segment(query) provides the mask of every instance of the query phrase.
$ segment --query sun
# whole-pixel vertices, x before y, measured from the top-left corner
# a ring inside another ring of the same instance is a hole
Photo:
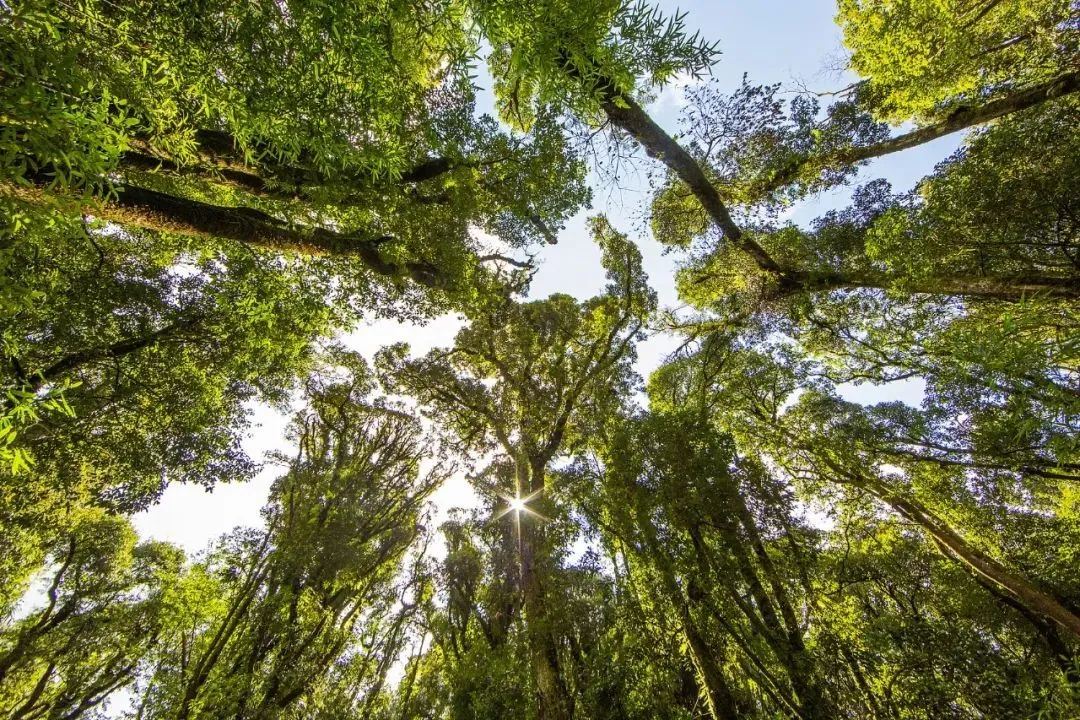
[[[519,496],[499,495],[506,503],[506,507],[495,517],[500,518],[508,514],[512,513],[518,518],[526,514],[545,521],[549,519],[536,512],[537,511],[528,504],[542,492],[542,490],[538,490],[524,497]]]

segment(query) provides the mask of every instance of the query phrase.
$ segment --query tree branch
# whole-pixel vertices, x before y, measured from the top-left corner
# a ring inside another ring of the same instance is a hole
[[[421,262],[393,263],[383,258],[378,249],[380,245],[394,239],[390,236],[366,237],[344,234],[318,227],[309,228],[292,225],[261,211],[250,208],[217,206],[132,185],[122,184],[117,187],[118,197],[95,212],[103,219],[156,231],[173,232],[192,236],[224,238],[271,250],[293,252],[308,255],[338,255],[356,257],[370,270],[380,275],[395,278],[407,277],[420,284],[433,288],[444,288],[449,280],[434,266]]]
[[[911,148],[968,128],[1080,91],[1080,71],[1065,74],[1005,97],[975,106],[964,105],[957,108],[944,120],[872,145],[848,148],[821,156],[805,155],[783,168],[771,178],[758,183],[754,193],[762,195],[794,182],[807,167],[819,171],[832,167],[853,164]]]
[[[597,68],[590,68],[591,72],[582,72],[566,49],[560,49],[560,68],[569,76],[585,83],[588,89],[597,95],[604,112],[612,123],[629,134],[644,147],[648,155],[662,162],[686,184],[728,241],[750,256],[760,269],[774,275],[784,275],[784,269],[754,240],[746,235],[733,220],[718,192],[699,163],[672,137],[657,124],[640,105],[618,87],[614,80],[599,73]]]
[[[506,263],[522,269],[535,269],[531,261],[522,261],[503,255],[495,253],[481,256],[476,259],[478,263],[493,261],[505,262]]]
[[[196,314],[190,317],[174,322],[144,336],[122,340],[105,347],[79,351],[65,356],[39,372],[30,376],[26,381],[31,390],[36,391],[61,374],[72,370],[84,364],[95,360],[121,357],[151,346],[181,330],[190,328],[203,319],[202,314]]]

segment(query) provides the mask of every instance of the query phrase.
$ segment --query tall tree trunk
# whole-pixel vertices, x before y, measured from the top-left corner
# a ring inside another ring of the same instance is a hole
[[[679,598],[678,608],[684,631],[694,664],[700,675],[710,716],[715,720],[736,720],[739,716],[731,690],[715,658],[708,643],[694,622],[684,602]]]
[[[731,217],[715,186],[711,182],[701,166],[682,146],[656,123],[640,105],[618,87],[612,79],[596,72],[599,68],[590,68],[588,73],[577,67],[567,51],[562,51],[560,60],[561,68],[567,75],[587,84],[598,95],[602,109],[612,123],[629,134],[643,146],[648,154],[663,163],[685,183],[729,241],[752,257],[760,269],[775,274],[782,274],[783,269],[756,241],[746,236]]]
[[[638,503],[633,503],[632,516],[626,515],[624,522],[633,527],[642,540],[645,551],[639,550],[635,552],[647,566],[660,575],[663,592],[674,607],[690,652],[690,657],[695,670],[697,683],[705,697],[709,715],[714,720],[736,719],[740,717],[738,703],[717,659],[712,646],[699,627],[691,612],[692,594],[690,601],[679,586],[670,558],[660,543],[647,508]],[[629,546],[638,547],[638,542],[629,542]]]
[[[412,262],[400,266],[383,259],[378,246],[395,239],[389,236],[367,237],[342,234],[322,228],[302,228],[290,225],[263,212],[249,208],[216,206],[131,185],[120,186],[118,198],[105,206],[104,218],[153,230],[168,231],[191,235],[225,238],[268,249],[312,255],[334,254],[355,257],[376,274],[392,277],[408,277],[424,286],[437,287],[443,282],[439,272],[428,264]]]
[[[394,241],[394,237],[386,235],[368,236],[345,234],[319,227],[307,227],[290,224],[259,210],[245,207],[218,206],[129,184],[118,184],[116,199],[102,201],[100,205],[88,208],[88,212],[102,219],[158,232],[172,232],[190,236],[223,238],[270,250],[292,252],[307,255],[338,255],[352,257],[377,274],[393,278],[409,279],[431,288],[442,288],[448,285],[448,278],[434,265],[416,261],[397,264],[384,259],[379,249],[381,245]],[[47,172],[39,172],[30,178],[40,185],[46,185],[50,179]]]
[[[645,508],[638,506],[635,510],[637,530],[643,536],[650,563],[660,575],[664,591],[675,609],[690,651],[690,655],[699,677],[699,682],[703,689],[710,716],[714,720],[734,720],[739,717],[735,698],[709,643],[699,628],[691,612],[687,599],[679,585],[670,559],[661,546],[651,519]]]
[[[789,689],[775,677],[770,669],[756,652],[750,641],[741,634],[730,622],[711,596],[690,582],[691,601],[705,610],[724,630],[743,656],[743,668],[751,678],[756,674],[755,680],[776,704],[792,716],[801,720],[803,716],[799,701],[789,693]]]
[[[709,643],[699,629],[691,613],[686,600],[676,581],[670,563],[659,547],[654,534],[650,532],[647,540],[654,565],[660,572],[666,593],[675,607],[690,651],[691,658],[696,669],[703,689],[710,716],[714,720],[736,720],[739,716],[733,694]]]
[[[800,716],[808,720],[831,718],[836,715],[817,677],[815,662],[806,649],[796,615],[786,589],[763,545],[754,520],[733,478],[728,477],[714,485],[698,488],[701,494],[719,486],[725,506],[714,505],[710,508],[709,521],[717,530],[757,606],[764,637],[787,672],[799,704]],[[698,527],[691,527],[690,533],[698,553],[705,553],[705,546]]]
[[[790,276],[798,279],[798,283],[790,286],[788,290],[825,290],[849,288],[873,288],[885,290],[898,290],[919,294],[961,296],[1011,301],[1017,301],[1037,293],[1066,298],[1080,298],[1080,277],[1028,274],[1011,276],[983,277],[978,276],[946,275],[913,281],[903,277],[889,276],[850,275],[842,273],[816,275],[809,273],[794,273]]]
[[[145,151],[135,150],[127,151],[120,155],[118,166],[121,170],[155,173],[164,173],[177,176],[190,176],[203,179],[261,197],[287,201],[296,198],[296,192],[267,184],[262,177],[254,172],[224,164],[213,164],[205,165],[197,164],[181,165],[167,158],[156,155],[149,148],[135,141],[135,147],[144,147]]]
[[[1062,638],[1057,625],[1034,613],[997,585],[988,581],[985,577],[976,575],[975,580],[995,597],[999,603],[1016,611],[1032,626],[1045,643],[1055,663],[1069,682],[1080,690],[1080,669],[1077,665],[1076,654]],[[950,557],[951,553],[944,551]]]
[[[541,577],[542,571],[537,568],[537,552],[544,544],[544,530],[530,519],[522,518],[521,540],[519,545],[521,581],[524,599],[525,619],[537,694],[538,720],[570,720],[572,714],[570,698],[561,674],[559,660]]]
[[[247,619],[248,610],[254,601],[268,574],[267,562],[265,552],[270,539],[270,533],[266,532],[256,553],[249,576],[244,582],[237,593],[229,599],[229,608],[224,617],[212,636],[210,642],[196,661],[190,677],[181,679],[184,690],[176,720],[187,720],[191,715],[192,709],[212,671],[218,664],[227,645],[237,631],[240,624]]]
[[[570,720],[573,716],[573,703],[562,676],[545,589],[544,577],[550,570],[544,531],[535,517],[524,511],[515,511],[519,530],[518,546],[520,579],[525,613],[525,621],[537,696],[538,720]],[[543,488],[546,463],[520,457],[516,463],[518,497],[528,497]]]
[[[771,589],[773,597],[784,623],[790,665],[793,670],[792,678],[795,689],[807,718],[833,718],[836,712],[819,682],[814,660],[805,646],[802,629],[799,625],[795,611],[786,587],[764,545],[755,520],[733,479],[726,485],[732,507],[747,536],[757,562]]]
[[[783,278],[786,274],[785,270],[769,253],[734,222],[717,190],[699,163],[676,141],[654,121],[642,107],[628,96],[620,93],[602,101],[602,107],[611,122],[628,133],[644,147],[647,153],[667,166],[686,184],[727,240],[752,258],[760,269]]]
[[[735,567],[755,604],[740,603],[740,608],[760,633],[785,671],[797,698],[800,718],[815,720],[834,717],[834,713],[822,691],[816,678],[814,664],[807,652],[800,634],[790,632],[783,621],[775,599],[768,594],[756,568],[745,548],[746,542],[721,512],[714,514],[712,520],[720,532],[722,541],[734,560]],[[699,530],[692,527],[690,531],[697,554],[702,555],[707,551]],[[704,572],[708,563],[701,563]]]
[[[351,185],[370,188],[375,184],[369,171],[343,170],[338,177],[329,177],[304,162],[310,160],[312,154],[307,150],[300,150],[298,164],[289,164],[275,159],[276,153],[266,142],[250,141],[244,146],[230,133],[218,130],[200,129],[194,133],[197,154],[210,171],[217,174],[226,173],[225,179],[252,192],[267,191],[266,179],[271,179],[275,185],[298,189],[302,186]],[[397,183],[416,183],[435,178],[469,162],[446,157],[434,157],[416,161],[414,165],[404,169]],[[132,144],[140,158],[126,154],[121,157],[121,163],[150,170],[149,162],[166,163],[165,169],[182,169],[169,159],[159,157],[147,135],[133,138]],[[247,150],[259,158],[253,163],[249,162]]]

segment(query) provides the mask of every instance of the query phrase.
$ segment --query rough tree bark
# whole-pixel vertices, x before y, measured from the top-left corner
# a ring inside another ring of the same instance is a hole
[[[386,260],[379,251],[380,245],[393,241],[393,237],[384,235],[376,237],[344,234],[318,227],[303,227],[289,224],[264,212],[250,208],[218,206],[131,185],[121,185],[116,199],[95,210],[103,219],[151,230],[173,232],[188,235],[223,238],[266,249],[312,255],[330,254],[355,257],[373,272],[387,277],[407,278],[431,288],[444,288],[448,280],[433,265],[419,262],[410,262],[399,265]]]

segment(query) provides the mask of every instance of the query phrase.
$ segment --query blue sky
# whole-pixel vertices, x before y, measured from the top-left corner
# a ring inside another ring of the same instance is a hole
[[[687,27],[720,44],[721,55],[711,74],[725,91],[737,88],[745,72],[753,83],[783,83],[786,88],[804,87],[816,91],[841,88],[853,79],[838,71],[846,57],[839,28],[832,23],[836,7],[830,0],[757,0],[753,2],[659,2],[664,12],[685,11]],[[636,215],[647,198],[641,176],[620,179],[621,190],[594,184],[594,208],[571,220],[556,246],[542,248],[541,265],[530,295],[539,298],[558,291],[583,298],[599,293],[605,283],[598,252],[585,231],[585,217],[601,211],[639,243],[651,281],[665,307],[677,304],[673,282],[675,257],[662,255],[660,244],[637,233]],[[257,525],[270,483],[281,469],[269,466],[253,481],[219,486],[211,494],[195,486],[176,485],[168,489],[158,505],[134,518],[140,535],[178,543],[191,553],[203,549],[211,540],[239,525]],[[349,336],[349,344],[367,354],[384,345],[402,340],[410,343],[417,354],[451,342],[461,322],[446,316],[419,328],[383,321],[359,328]],[[951,136],[906,152],[879,159],[860,175],[859,182],[883,176],[898,189],[910,188],[959,145],[960,136]],[[285,419],[264,409],[256,411],[256,426],[244,447],[257,459],[269,450],[288,448],[284,436]],[[921,395],[918,383],[896,384],[881,388],[866,386],[844,389],[847,398],[865,403],[900,399],[917,405]],[[676,131],[685,77],[663,91],[649,109],[668,131]],[[802,224],[832,208],[845,206],[851,189],[843,189],[799,205],[791,218]],[[678,341],[658,336],[639,348],[639,372],[646,374],[656,367]],[[459,478],[448,483],[434,498],[441,511],[472,501],[467,484]]]

